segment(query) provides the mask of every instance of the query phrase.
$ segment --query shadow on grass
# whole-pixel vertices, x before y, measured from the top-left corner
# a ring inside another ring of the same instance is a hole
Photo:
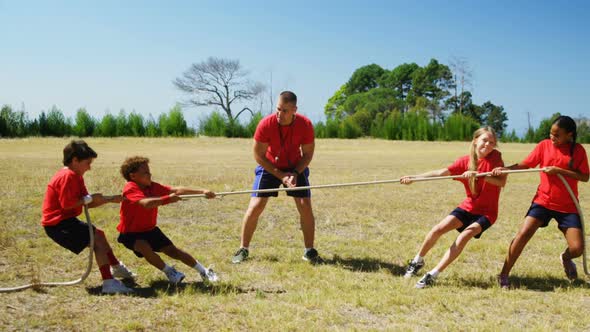
[[[531,277],[527,276],[523,277],[517,276],[510,276],[510,289],[521,290],[528,290],[546,292],[556,291],[556,289],[579,288],[590,288],[590,285],[582,279],[578,279],[572,282],[564,278],[548,277]],[[459,279],[459,282],[462,286],[486,289],[497,287],[499,287],[495,280],[486,281],[482,280],[464,279]]]
[[[363,258],[342,258],[335,254],[332,259],[324,259],[321,264],[333,265],[341,267],[352,271],[359,272],[376,272],[382,269],[388,270],[392,275],[399,276],[403,275],[405,272],[405,268],[402,266],[388,262],[384,262],[380,260],[372,258],[367,257]]]
[[[286,293],[286,291],[281,289],[271,289],[243,288],[227,283],[220,282],[213,284],[200,281],[199,282],[183,283],[176,285],[172,285],[166,280],[160,280],[151,282],[149,286],[145,287],[140,287],[133,281],[124,280],[126,286],[133,289],[133,293],[123,295],[140,297],[145,298],[155,298],[185,293],[198,293],[207,294],[212,296],[230,294],[243,294],[253,292],[257,294],[277,294]],[[97,287],[87,288],[88,293],[92,295],[103,295],[101,292],[102,287]]]

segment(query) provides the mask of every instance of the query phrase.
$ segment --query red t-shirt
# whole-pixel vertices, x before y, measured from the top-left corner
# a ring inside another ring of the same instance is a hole
[[[564,213],[578,213],[576,207],[563,183],[557,175],[550,175],[544,172],[540,172],[540,182],[533,200],[533,202],[541,205],[548,209]],[[554,146],[549,138],[540,142],[522,163],[532,168],[538,165],[541,167],[552,166],[569,169],[568,165],[571,159],[570,152],[571,144],[567,144],[560,146]],[[573,169],[585,174],[589,174],[589,167],[586,152],[582,145],[576,143],[573,156],[574,161],[573,165]],[[563,176],[568,184],[571,188],[577,199],[578,195],[577,180],[567,176]]]
[[[47,186],[42,208],[42,213],[41,226],[52,226],[56,225],[63,220],[75,217],[81,214],[83,207],[82,205],[66,211],[63,207],[72,206],[79,202],[82,197],[89,194],[83,179],[84,178],[65,166],[53,176]]]
[[[479,177],[476,181],[477,195],[473,195],[469,187],[469,183],[468,179],[455,179],[462,182],[466,192],[467,198],[461,203],[459,207],[473,214],[486,216],[493,225],[497,219],[498,209],[498,204],[501,187],[497,186],[485,181],[485,177]],[[477,172],[488,172],[495,168],[504,166],[500,151],[494,150],[484,158],[478,160]],[[456,160],[448,169],[452,175],[460,175],[469,169],[469,156],[463,156]]]
[[[153,181],[149,187],[142,189],[134,182],[130,181],[125,184],[122,195],[127,199],[122,201],[120,211],[120,222],[116,228],[120,233],[141,232],[151,231],[156,225],[157,220],[158,208],[143,208],[138,202],[145,198],[165,196],[171,193],[171,187],[162,185]]]
[[[312,123],[308,118],[302,115],[295,113],[295,118],[291,124],[287,126],[280,126],[274,113],[262,119],[257,126],[254,138],[257,142],[269,144],[266,153],[266,158],[273,163],[274,166],[280,169],[287,169],[294,168],[302,156],[300,146],[306,144],[310,144],[314,142],[314,132]]]

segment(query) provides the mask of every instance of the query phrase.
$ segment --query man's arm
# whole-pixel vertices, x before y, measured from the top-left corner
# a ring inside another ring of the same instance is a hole
[[[274,175],[277,179],[282,179],[286,177],[290,174],[282,171],[274,166],[271,161],[268,160],[266,156],[266,152],[269,145],[268,143],[259,142],[255,140],[254,142],[253,151],[254,157],[256,162],[261,166],[268,172]]]
[[[315,146],[315,142],[313,142],[309,144],[305,144],[301,145],[302,157],[297,164],[294,170],[298,173],[302,173],[308,166],[311,162],[314,154]]]

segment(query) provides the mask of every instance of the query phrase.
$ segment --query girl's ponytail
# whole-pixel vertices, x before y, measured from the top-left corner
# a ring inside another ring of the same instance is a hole
[[[564,129],[568,133],[572,133],[573,141],[570,150],[570,154],[571,158],[569,164],[568,162],[568,167],[573,170],[574,160],[573,158],[575,149],[577,136],[577,126],[575,122],[572,118],[568,116],[561,115],[553,121],[553,125],[557,125],[560,128]]]

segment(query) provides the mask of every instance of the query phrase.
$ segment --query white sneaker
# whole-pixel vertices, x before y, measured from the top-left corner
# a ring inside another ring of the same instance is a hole
[[[114,278],[127,279],[132,279],[138,276],[131,271],[121,262],[120,261],[119,265],[113,266],[111,266],[111,272]]]
[[[170,283],[175,284],[177,284],[181,282],[185,277],[185,275],[181,272],[177,271],[174,267],[170,267],[170,270],[166,271],[165,272],[166,275]]]
[[[102,293],[107,294],[125,293],[129,293],[133,292],[133,290],[127,287],[121,282],[119,280],[113,279],[107,279],[103,281],[102,289]]]
[[[205,272],[200,274],[204,282],[205,281],[211,282],[215,282],[219,281],[219,277],[212,269],[208,268],[207,268]]]

